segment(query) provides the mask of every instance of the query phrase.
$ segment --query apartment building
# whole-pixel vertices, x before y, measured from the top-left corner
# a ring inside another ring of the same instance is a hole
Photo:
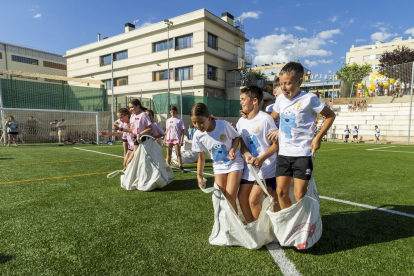
[[[97,41],[74,49],[68,50],[66,55],[68,68],[68,77],[99,80],[103,81],[110,95],[112,91],[111,82],[113,75],[114,83],[114,95],[142,95],[146,98],[150,98],[155,94],[168,92],[168,78],[171,93],[180,93],[180,83],[179,76],[182,75],[182,93],[191,93],[195,96],[204,96],[226,98],[226,70],[236,69],[241,66],[245,66],[245,34],[240,26],[236,24],[233,16],[226,12],[222,14],[221,18],[204,9],[195,11],[146,26],[136,28],[134,24],[129,23],[125,24],[125,32],[116,36],[100,39],[100,33]]]
[[[349,52],[346,53],[346,62],[351,64],[355,62],[359,65],[362,65],[366,63],[371,65],[374,72],[379,69],[379,60],[382,54],[386,51],[390,52],[399,47],[405,46],[411,49],[414,49],[414,40],[410,36],[407,40],[403,40],[401,36],[391,41],[387,42],[376,41],[375,44],[367,45],[356,47],[353,44]]]
[[[38,77],[38,74],[42,74],[54,76],[60,76],[65,77],[67,76],[66,59],[60,55],[43,51],[33,49],[11,44],[0,42],[0,78],[13,77],[13,79],[24,80],[34,80],[44,82],[62,82],[53,78],[48,78]],[[31,73],[22,75],[20,72]]]

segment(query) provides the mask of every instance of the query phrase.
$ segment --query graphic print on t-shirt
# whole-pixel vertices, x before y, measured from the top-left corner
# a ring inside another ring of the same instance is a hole
[[[231,161],[227,157],[229,153],[225,145],[223,144],[215,144],[210,150],[211,153],[214,161],[216,162],[221,161],[225,164],[227,164]]]
[[[252,134],[252,135],[246,137],[247,146],[249,151],[252,155],[254,157],[259,157],[258,148],[262,146],[260,145],[256,136]]]
[[[281,132],[282,130],[285,134],[285,138],[291,139],[292,138],[291,129],[296,127],[297,126],[295,122],[296,117],[292,110],[285,110],[281,115]]]

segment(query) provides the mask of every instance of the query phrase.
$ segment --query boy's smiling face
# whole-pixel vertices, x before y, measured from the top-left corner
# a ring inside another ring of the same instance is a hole
[[[303,81],[303,79],[301,76],[297,76],[297,74],[292,73],[290,74],[286,74],[280,75],[280,86],[283,92],[284,96],[288,99],[292,99],[299,95],[300,93],[300,87]]]

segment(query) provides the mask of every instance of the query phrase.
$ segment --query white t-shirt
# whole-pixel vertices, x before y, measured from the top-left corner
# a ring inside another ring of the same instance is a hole
[[[272,105],[268,105],[265,109],[266,112],[270,112],[271,114],[273,112],[273,108],[274,104],[270,104]],[[279,128],[280,121],[279,117],[278,119],[274,120],[276,127]]]
[[[226,174],[232,171],[240,170],[244,170],[244,162],[238,148],[235,153],[237,157],[231,162],[228,157],[229,152],[232,147],[233,139],[240,136],[237,132],[227,121],[215,120],[216,126],[214,130],[210,132],[204,131],[205,132],[197,131],[195,133],[192,142],[192,151],[197,152],[206,152],[213,161],[213,166],[214,174]]]
[[[358,129],[355,129],[354,127],[353,131],[353,135],[356,136],[358,135]]]
[[[288,156],[311,156],[311,144],[315,128],[314,121],[316,120],[317,114],[321,112],[325,106],[323,102],[319,100],[315,94],[311,93],[300,92],[298,96],[292,99],[287,99],[283,94],[277,97],[274,107],[274,111],[280,114],[279,149],[279,155]]]
[[[375,136],[378,137],[380,136],[380,130],[378,127],[375,131]]]
[[[277,129],[274,122],[273,118],[269,115],[264,112],[260,111],[253,119],[249,120],[246,118],[240,118],[236,126],[238,131],[238,132],[252,155],[256,157],[262,156],[272,145],[272,143],[266,136],[268,133]],[[264,179],[275,177],[275,171],[276,165],[277,153],[275,153],[264,161],[261,169]],[[251,181],[255,180],[251,174],[246,166],[244,169],[242,178]],[[256,172],[260,171],[255,168]]]
[[[168,143],[179,144],[181,141],[181,134],[185,129],[185,127],[183,121],[179,118],[178,117],[174,118],[170,117],[172,118],[167,119],[166,124],[166,128],[168,132],[167,134],[166,141]]]
[[[349,136],[350,132],[349,133],[349,129],[345,129],[344,131],[346,136]]]

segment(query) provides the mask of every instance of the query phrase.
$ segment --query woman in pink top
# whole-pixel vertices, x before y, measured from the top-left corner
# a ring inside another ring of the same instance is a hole
[[[181,148],[184,138],[184,133],[185,127],[183,121],[176,116],[178,111],[176,106],[171,106],[170,111],[171,118],[167,119],[166,124],[166,132],[165,139],[167,147],[167,163],[170,165],[172,152],[172,148],[174,145],[177,156],[177,159],[181,173],[185,172],[182,166],[181,152]]]

